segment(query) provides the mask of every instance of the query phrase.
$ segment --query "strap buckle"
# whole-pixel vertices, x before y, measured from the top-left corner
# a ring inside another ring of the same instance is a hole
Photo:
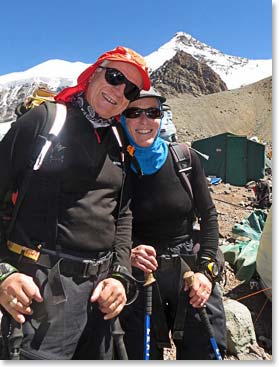
[[[81,277],[83,278],[87,278],[98,275],[98,274],[108,270],[109,267],[112,260],[112,255],[110,254],[105,257],[105,258],[97,260],[84,259],[82,262],[83,266],[83,268],[81,271]]]
[[[82,261],[83,267],[83,268],[81,272],[81,277],[84,278],[89,278],[89,277],[97,275],[99,271],[99,269],[102,264],[92,260],[88,260],[86,259]]]

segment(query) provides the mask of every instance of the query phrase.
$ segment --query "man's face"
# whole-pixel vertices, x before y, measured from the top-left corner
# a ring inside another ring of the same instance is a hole
[[[109,118],[122,113],[122,111],[126,109],[130,101],[124,96],[125,83],[117,85],[111,85],[106,81],[105,76],[106,69],[99,68],[94,73],[90,79],[85,95],[89,103],[100,116],[104,118]],[[138,69],[131,64],[125,62],[115,61],[109,61],[104,67],[114,68],[118,70],[131,82],[141,89],[143,84],[143,79]]]

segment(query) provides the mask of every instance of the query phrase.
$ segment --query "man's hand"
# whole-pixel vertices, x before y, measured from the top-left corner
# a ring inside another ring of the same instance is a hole
[[[13,273],[1,282],[0,289],[0,302],[3,307],[7,310],[16,321],[20,323],[24,323],[25,319],[24,315],[30,315],[33,313],[31,305],[33,300],[38,302],[42,302],[43,300],[39,290],[32,277],[26,275],[21,273]]]
[[[120,281],[116,279],[112,278],[107,278],[100,282],[94,290],[90,300],[92,303],[98,301],[100,311],[105,314],[104,319],[107,320],[112,319],[118,315],[122,310],[125,305],[127,300],[124,287]]]
[[[184,291],[189,290],[189,294],[190,299],[190,303],[193,307],[198,308],[203,307],[208,300],[210,296],[212,289],[212,284],[209,280],[204,274],[200,273],[193,273],[193,281],[191,286],[190,291],[186,281],[185,282]]]
[[[132,266],[136,267],[143,271],[145,273],[151,273],[157,269],[158,265],[156,258],[156,251],[153,246],[143,245],[143,244],[136,247],[131,250],[131,262]]]

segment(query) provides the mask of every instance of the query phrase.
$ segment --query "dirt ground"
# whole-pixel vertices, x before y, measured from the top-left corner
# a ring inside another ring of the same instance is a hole
[[[253,352],[257,359],[261,359],[272,360],[272,304],[261,290],[257,277],[252,280],[256,282],[248,282],[244,283],[236,279],[234,269],[226,262],[224,277],[222,284],[224,299],[229,298],[236,300],[244,304],[248,308],[251,313],[258,345],[261,347]],[[252,188],[253,183],[245,187],[240,187],[234,186],[227,184],[221,183],[217,185],[210,185],[211,194],[217,208],[219,223],[219,232],[220,236],[219,241],[219,245],[235,241],[232,237],[232,228],[236,223],[249,216],[255,209],[254,205],[255,199],[255,195]],[[175,347],[165,351],[165,359],[171,360],[175,360]],[[224,359],[233,360],[239,360],[236,356],[228,354]],[[268,177],[269,182],[272,188],[272,178]]]
[[[224,298],[228,297],[237,300],[245,305],[250,310],[254,326],[258,344],[266,353],[267,359],[272,358],[272,304],[267,298],[263,292],[259,292],[261,288],[256,277],[250,282],[243,283],[235,278],[234,269],[226,262],[225,283],[223,286],[224,292]],[[210,188],[217,210],[219,218],[220,245],[224,242],[232,240],[232,228],[234,224],[249,216],[255,209],[253,205],[255,201],[255,195],[252,188],[253,184],[243,187],[237,187],[222,183]],[[272,179],[269,175],[268,180],[272,188]],[[228,355],[228,359],[231,359]]]

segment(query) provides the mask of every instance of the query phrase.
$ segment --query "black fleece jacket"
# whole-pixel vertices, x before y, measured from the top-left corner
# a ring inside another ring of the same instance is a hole
[[[131,222],[129,178],[126,176],[120,209],[119,202],[122,184],[125,174],[121,167],[119,146],[110,126],[95,130],[91,124],[83,115],[80,110],[68,105],[67,119],[58,140],[47,156],[41,168],[33,173],[29,187],[22,204],[13,230],[10,237],[12,241],[27,246],[38,242],[46,243],[46,247],[55,248],[59,247],[63,251],[76,253],[80,256],[88,257],[93,252],[101,252],[113,249],[117,255],[115,263],[130,269]],[[20,190],[23,177],[36,141],[36,137],[41,128],[46,117],[47,110],[44,104],[29,111],[16,121],[0,143],[0,202],[3,198],[8,189],[15,186]]]
[[[186,235],[192,233],[192,223],[193,207],[197,210],[201,220],[200,226],[201,230],[201,248],[198,256],[204,256],[215,258],[218,246],[218,242],[219,234],[218,230],[217,213],[209,191],[203,169],[199,158],[195,152],[191,150],[192,166],[192,172],[190,177],[194,198],[193,202],[183,186],[175,169],[173,159],[169,150],[167,160],[161,169],[154,174],[150,175],[145,175],[140,178],[135,174],[132,174],[133,200],[132,206],[133,216],[133,235],[136,240],[135,247],[139,242],[152,245],[159,251],[167,247],[173,247],[182,242]]]

